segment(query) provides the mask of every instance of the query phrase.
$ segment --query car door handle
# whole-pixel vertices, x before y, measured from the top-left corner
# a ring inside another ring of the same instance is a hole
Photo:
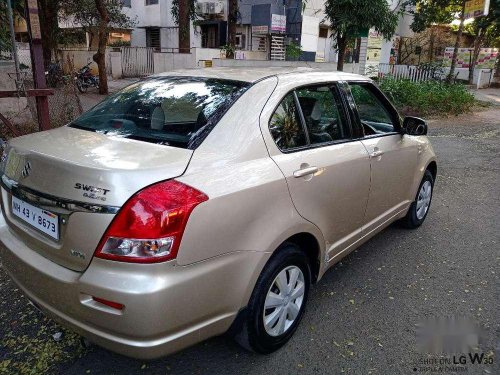
[[[384,154],[384,152],[380,150],[374,150],[373,152],[369,154],[370,158],[375,158],[380,156]]]
[[[296,178],[298,178],[303,177],[308,175],[313,174],[319,171],[319,168],[314,166],[310,167],[309,167],[297,170],[293,172],[293,176]]]

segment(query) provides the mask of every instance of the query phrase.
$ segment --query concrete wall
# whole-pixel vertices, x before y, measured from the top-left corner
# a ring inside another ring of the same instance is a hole
[[[187,54],[169,53],[165,53],[159,52],[154,54],[154,73],[160,73],[173,70],[180,69],[188,69],[197,67],[196,54],[194,53]]]
[[[84,66],[90,62],[92,62],[90,66],[91,70],[93,74],[98,74],[97,64],[93,61],[92,57],[95,53],[95,51],[81,50],[71,50],[59,50],[58,54],[59,54],[58,58],[63,64],[63,69],[65,73],[69,73],[70,67],[68,64],[68,56],[72,61],[74,70],[77,70]]]
[[[195,58],[197,63],[201,60],[211,60],[215,58],[220,58],[221,54],[220,49],[214,48],[196,48],[192,50],[194,50]]]
[[[269,61],[247,60],[218,59],[213,59],[213,67],[257,67],[261,68],[274,67],[308,67],[321,70],[336,71],[336,63],[332,62],[331,63],[325,62],[322,63],[318,62],[296,61],[279,61],[273,60]],[[344,64],[344,72],[359,74],[360,64]]]

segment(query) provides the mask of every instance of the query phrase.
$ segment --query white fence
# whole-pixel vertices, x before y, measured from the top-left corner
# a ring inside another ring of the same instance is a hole
[[[150,47],[121,47],[122,70],[124,77],[138,77],[150,75],[154,73],[154,49]]]
[[[431,80],[443,80],[448,76],[450,69],[449,67],[433,68],[410,65],[402,65],[380,64],[377,66],[372,66],[370,71],[366,72],[368,76],[378,76],[379,79],[390,77],[397,80],[406,79],[416,82]],[[473,81],[477,88],[483,88],[489,86],[493,77],[493,69],[474,69]],[[455,80],[468,81],[469,72],[468,68],[457,68],[455,71]]]
[[[389,76],[397,80],[404,79],[408,79],[412,81],[416,82],[434,79],[438,78],[442,78],[441,75],[437,78],[437,71],[432,69],[424,69],[418,66],[406,65],[401,65],[379,64],[378,69],[378,77],[383,78]]]

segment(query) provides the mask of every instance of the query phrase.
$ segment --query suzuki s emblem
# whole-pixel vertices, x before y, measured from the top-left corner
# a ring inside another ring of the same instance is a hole
[[[27,161],[24,166],[24,167],[21,172],[22,177],[24,178],[28,177],[31,171],[31,165],[29,161]]]

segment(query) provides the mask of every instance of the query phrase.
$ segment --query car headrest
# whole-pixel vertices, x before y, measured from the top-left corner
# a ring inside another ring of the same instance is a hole
[[[151,116],[151,123],[150,128],[154,130],[162,130],[164,126],[165,122],[165,115],[163,110],[161,106],[158,106],[154,108],[154,109]]]
[[[312,109],[312,111],[310,115],[311,119],[315,120],[313,121],[318,121],[321,119],[322,113],[321,103],[320,103],[317,99]]]
[[[298,97],[301,108],[305,118],[310,118],[315,121],[317,121],[321,119],[322,111],[321,104],[316,98],[308,97]]]

